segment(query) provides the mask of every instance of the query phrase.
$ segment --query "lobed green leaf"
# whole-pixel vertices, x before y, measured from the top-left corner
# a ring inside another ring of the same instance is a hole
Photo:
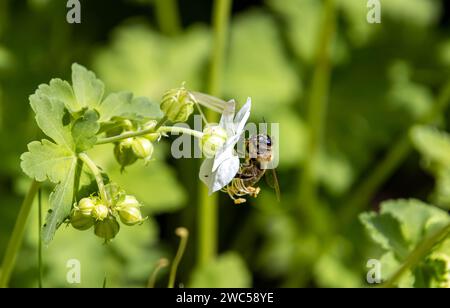
[[[33,178],[37,181],[41,182],[47,179],[54,183],[58,183],[64,179],[68,171],[71,167],[76,157],[72,151],[63,146],[55,144],[45,139],[40,142],[38,141],[34,141],[28,144],[28,152],[22,154],[21,159],[21,168],[29,177]]]
[[[97,139],[96,135],[100,128],[100,125],[98,121],[99,117],[98,113],[93,110],[86,110],[86,112],[73,123],[72,130],[72,134],[77,151],[79,152],[87,150],[93,147],[96,143]]]

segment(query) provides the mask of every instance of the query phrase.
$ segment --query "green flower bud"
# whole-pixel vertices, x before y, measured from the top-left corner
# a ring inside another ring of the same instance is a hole
[[[119,208],[131,207],[135,207],[139,208],[141,205],[133,195],[126,195],[116,204],[116,208],[121,209]]]
[[[141,137],[136,137],[133,141],[132,145],[132,149],[136,157],[144,159],[147,161],[150,159],[153,153],[153,145],[148,139]]]
[[[164,94],[161,102],[160,107],[170,121],[175,122],[185,122],[194,111],[194,103],[193,96],[182,86],[181,88],[173,89],[168,91]]]
[[[87,216],[91,216],[92,211],[95,207],[95,205],[94,201],[90,198],[82,198],[78,203],[77,207],[80,212],[84,215]]]
[[[94,225],[94,221],[92,217],[86,215],[79,210],[75,210],[71,216],[70,221],[71,224],[75,229],[83,231],[83,230],[87,230],[93,226]]]
[[[114,155],[117,161],[122,167],[123,168],[134,163],[137,159],[137,158],[132,148],[133,140],[133,138],[128,138],[115,145],[114,151]]]
[[[118,211],[121,222],[129,226],[135,225],[139,223],[143,222],[143,220],[141,212],[138,207],[132,206],[129,206],[121,208]]]
[[[203,131],[203,136],[199,143],[200,147],[202,151],[206,157],[210,158],[214,157],[218,150],[223,146],[227,139],[227,133],[223,127],[217,125],[212,126],[207,126]]]
[[[99,221],[101,221],[108,217],[109,213],[109,211],[108,207],[102,204],[97,204],[92,211],[92,217]]]
[[[119,135],[123,133],[124,131],[128,131],[133,130],[133,124],[131,121],[127,119],[122,119],[124,120],[116,120],[115,122],[111,123],[105,124],[104,129],[107,137],[110,137]]]
[[[159,140],[161,136],[161,134],[156,132],[154,133],[150,133],[146,135],[142,136],[147,139],[151,142],[155,142]],[[145,124],[142,129],[145,130],[147,130],[155,128],[157,124],[157,122],[156,120],[152,120],[146,123]]]
[[[112,239],[116,236],[120,229],[120,226],[116,219],[112,216],[108,216],[107,218],[102,221],[99,221],[95,223],[94,233],[99,237],[105,239],[105,241],[108,241]]]

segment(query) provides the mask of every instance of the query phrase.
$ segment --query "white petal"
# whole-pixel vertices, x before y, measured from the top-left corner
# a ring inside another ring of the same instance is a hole
[[[212,187],[213,179],[212,164],[213,166],[213,159],[205,159],[202,163],[200,168],[199,175],[200,180],[207,185],[210,191],[211,191]]]
[[[235,120],[234,118],[235,132],[236,134],[240,134],[243,130],[246,123],[250,115],[251,105],[251,99],[250,96],[247,100],[246,104],[242,107],[236,115]]]
[[[221,189],[230,183],[235,176],[238,172],[240,163],[238,156],[232,156],[222,163],[219,167],[214,173],[214,180],[212,184],[212,191],[210,188],[210,194]]]
[[[234,145],[225,144],[216,154],[214,158],[214,162],[212,166],[212,171],[215,172],[220,165],[226,160],[233,156],[233,153]],[[232,141],[234,140],[229,140]]]
[[[235,100],[231,100],[226,103],[226,104],[220,120],[219,125],[224,128],[227,131],[230,135],[233,129],[233,120],[235,112]]]

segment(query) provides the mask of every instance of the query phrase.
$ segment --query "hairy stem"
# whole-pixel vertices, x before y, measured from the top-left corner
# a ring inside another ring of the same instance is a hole
[[[95,178],[99,191],[100,195],[103,200],[109,204],[110,201],[105,189],[105,184],[104,184],[102,175],[96,164],[90,158],[86,153],[80,153],[78,156],[86,165],[91,171]]]
[[[412,269],[422,260],[425,255],[429,253],[432,248],[443,240],[449,235],[450,231],[450,223],[449,223],[436,232],[417,246],[411,253],[400,268],[387,282],[381,286],[385,288],[390,288],[395,286],[398,281],[408,269]]]
[[[314,213],[314,206],[317,205],[317,181],[316,177],[317,161],[322,149],[323,137],[325,130],[326,118],[331,70],[331,48],[335,32],[335,7],[334,0],[326,0],[324,5],[323,20],[322,26],[316,53],[316,65],[313,74],[311,85],[311,91],[309,95],[308,106],[308,124],[310,128],[309,141],[306,150],[306,159],[301,172],[300,192],[299,197],[302,205],[306,215]]]
[[[118,142],[125,139],[137,137],[157,132],[161,133],[184,134],[190,135],[197,138],[201,139],[203,137],[203,133],[198,131],[182,127],[172,126],[160,126],[158,129],[152,128],[147,129],[138,131],[125,133],[120,135],[104,138],[99,138],[96,144],[104,144]]]
[[[154,4],[155,8],[156,18],[160,29],[164,34],[169,35],[175,35],[179,33],[181,29],[180,20],[178,9],[177,0],[155,0]]]
[[[338,218],[341,222],[340,225],[347,225],[352,218],[366,207],[378,189],[392,174],[406,158],[410,153],[412,149],[409,136],[409,128],[398,140],[372,172],[353,192],[352,196],[348,201],[344,203]],[[450,81],[448,81],[439,94],[432,110],[416,123],[413,125],[424,125],[433,123],[447,108],[450,101]]]
[[[220,96],[222,91],[222,82],[229,23],[232,5],[232,0],[215,0],[213,11],[213,48],[212,53],[208,88],[209,94],[216,96]],[[217,194],[209,197],[207,188],[201,183],[199,183],[199,204],[198,219],[199,223],[198,236],[198,265],[200,266],[209,263],[215,256],[217,252],[218,214],[218,199]],[[217,122],[217,115],[208,110],[207,113],[208,122]]]
[[[3,259],[0,276],[0,288],[4,288],[8,287],[9,282],[15,263],[23,238],[25,230],[27,219],[29,216],[33,201],[38,191],[40,183],[33,180],[21,206],[20,212],[19,213],[11,236]]]

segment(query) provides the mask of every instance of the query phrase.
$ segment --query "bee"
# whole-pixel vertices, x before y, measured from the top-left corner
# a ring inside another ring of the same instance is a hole
[[[267,170],[267,165],[273,160],[272,143],[271,137],[265,134],[257,134],[259,135],[254,135],[245,140],[245,156],[244,160],[241,164],[238,172],[230,183],[221,190],[227,193],[233,199],[235,204],[245,203],[246,199],[241,197],[248,195],[256,199],[261,189],[255,185],[265,176],[269,185],[275,189],[278,201],[280,198],[280,191],[276,174],[275,169]]]

